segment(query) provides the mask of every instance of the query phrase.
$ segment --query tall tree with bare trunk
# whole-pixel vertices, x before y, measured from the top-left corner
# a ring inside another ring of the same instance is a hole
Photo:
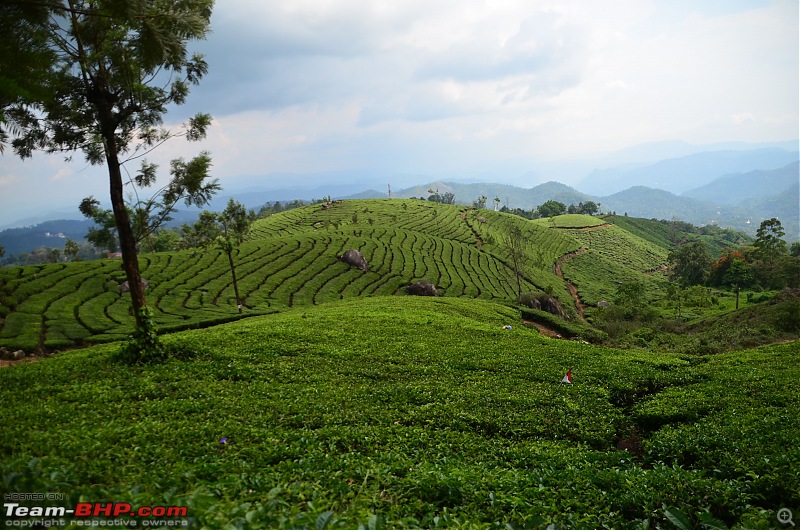
[[[1,119],[16,155],[29,158],[35,150],[65,153],[82,152],[89,163],[107,166],[111,204],[138,330],[147,326],[147,306],[138,265],[136,239],[125,200],[123,170],[126,162],[141,162],[141,168],[135,178],[137,185],[152,185],[156,178],[156,167],[143,159],[150,151],[176,135],[195,141],[204,138],[211,119],[208,114],[199,114],[189,119],[180,132],[164,129],[163,118],[169,106],[185,103],[191,85],[199,83],[208,68],[202,56],[188,53],[190,41],[205,38],[209,30],[213,0],[5,0],[0,6],[0,18],[18,22],[16,39],[31,43],[31,57],[38,61],[45,52],[52,58],[45,69],[37,67],[30,91],[21,76],[15,76],[16,88],[4,98]],[[207,174],[200,172],[191,184],[201,205],[209,195],[202,192]],[[0,72],[20,67],[13,56],[0,53]]]

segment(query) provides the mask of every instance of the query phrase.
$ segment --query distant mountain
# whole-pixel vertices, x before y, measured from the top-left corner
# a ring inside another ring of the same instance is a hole
[[[7,256],[27,252],[39,247],[56,248],[63,248],[67,238],[80,242],[84,241],[84,237],[93,223],[87,220],[53,220],[27,227],[13,228],[0,231],[0,244],[4,249]]]
[[[454,194],[457,203],[470,205],[482,196],[487,196],[487,208],[493,208],[495,196],[500,199],[500,205],[528,210],[535,208],[548,200],[556,200],[567,205],[596,199],[562,183],[556,182],[547,182],[531,188],[524,188],[503,184],[480,183],[468,184],[449,182],[434,182],[427,184],[404,189],[392,194],[394,198],[429,197],[429,189],[437,190],[441,193],[449,192]]]
[[[681,195],[699,200],[728,205],[739,205],[744,202],[767,198],[775,195],[797,185],[800,180],[800,162],[795,162],[778,169],[770,170],[756,170],[745,173],[738,173],[726,175],[718,178],[708,184],[685,192]]]
[[[743,201],[739,207],[747,206],[748,211],[752,211],[756,214],[754,218],[760,220],[755,226],[756,230],[761,220],[775,217],[779,219],[786,233],[787,239],[796,241],[800,239],[800,184],[796,180],[794,185],[778,194],[768,197],[752,200]]]
[[[800,224],[798,220],[798,197],[800,187],[796,186],[793,190],[787,190],[779,195],[759,200],[747,201],[735,206],[717,204],[675,195],[667,191],[637,186],[601,199],[604,211],[608,209],[615,211],[619,216],[627,212],[628,216],[659,219],[678,219],[699,226],[714,224],[746,233],[754,236],[762,220],[774,217],[781,218],[787,241],[800,241]]]
[[[679,196],[664,190],[651,188],[644,186],[635,186],[625,190],[602,198],[603,210],[613,210],[619,215],[627,214],[632,217],[652,218],[669,220],[675,218],[695,224],[705,225],[714,219],[717,211],[714,205],[693,199]]]
[[[711,182],[715,179],[724,175],[755,170],[768,170],[777,169],[797,161],[800,156],[797,150],[789,150],[778,148],[759,149],[742,151],[731,150],[703,152],[682,157],[663,160],[654,164],[635,166],[625,166],[593,171],[580,183],[580,188],[589,193],[604,195],[615,193],[636,186],[644,186],[655,189],[662,189],[675,194],[679,194]]]

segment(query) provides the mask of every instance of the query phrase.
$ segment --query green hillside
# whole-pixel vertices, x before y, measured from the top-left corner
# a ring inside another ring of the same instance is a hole
[[[486,211],[484,217],[462,207],[411,200],[358,200],[333,203],[329,209],[316,205],[288,211],[258,221],[237,254],[237,274],[247,316],[272,312],[295,306],[363,296],[405,294],[404,286],[424,279],[437,285],[445,296],[493,299],[512,302],[516,297],[514,274],[506,259],[503,237],[510,226],[519,226],[528,240],[537,241],[534,266],[525,272],[524,291],[549,289],[569,301],[563,282],[552,273],[552,266],[561,255],[578,247],[568,236],[533,225],[518,217]],[[0,269],[0,346],[29,350],[61,348],[78,344],[117,340],[127,335],[132,327],[127,295],[118,291],[124,276],[119,260],[96,261]],[[217,250],[144,254],[139,258],[143,277],[149,282],[148,299],[160,329],[167,331],[209,325],[239,318],[226,258]],[[361,251],[370,265],[368,273],[346,265],[337,258],[348,248]]]
[[[661,224],[627,219],[615,225],[591,216],[573,215],[531,221],[509,214],[416,200],[384,199],[335,202],[290,210],[257,221],[235,258],[245,313],[236,310],[227,259],[216,251],[186,251],[139,256],[151,307],[171,355],[165,363],[131,367],[111,361],[119,344],[98,345],[0,369],[0,468],[3,493],[64,492],[63,505],[112,500],[138,506],[185,506],[195,528],[366,528],[667,528],[679,511],[696,523],[717,519],[716,527],[770,528],[782,506],[800,506],[800,430],[793,421],[800,413],[800,402],[793,384],[800,374],[796,324],[797,294],[789,290],[761,306],[742,295],[742,310],[688,306],[693,299],[719,296],[704,288],[686,293],[683,324],[664,318],[627,333],[628,320],[674,310],[664,298],[666,280],[661,269],[668,252]],[[118,259],[0,269],[0,347],[47,350],[122,339],[132,330],[128,298],[117,289],[124,276]],[[594,306],[625,284],[644,286],[644,308],[615,307],[622,317],[614,330],[625,350],[548,337],[610,337],[587,326],[609,318]],[[551,293],[574,314],[571,323],[533,309],[522,315],[516,304],[515,266],[509,248],[521,247],[523,290]],[[403,287],[420,279],[436,283],[444,297],[409,297]],[[347,249],[360,249],[370,266],[366,272],[337,259]],[[730,351],[779,339],[796,340],[748,351]],[[574,379],[571,385],[559,383],[569,369]]]
[[[343,200],[299,208],[259,219],[235,257],[244,313],[238,315],[227,258],[217,250],[194,250],[140,255],[140,268],[149,285],[147,297],[159,329],[166,332],[214,325],[246,317],[272,313],[296,307],[366,296],[405,296],[408,284],[424,280],[435,284],[443,296],[514,302],[517,296],[515,266],[508,252],[517,238],[525,258],[518,262],[522,292],[551,293],[574,319],[584,312],[591,322],[593,308],[599,301],[612,300],[621,284],[634,283],[644,285],[649,301],[665,298],[664,265],[670,241],[699,236],[723,249],[732,233],[685,234],[677,225],[624,217],[600,218],[583,215],[568,215],[532,221],[505,213],[406,199]],[[0,268],[0,347],[39,352],[123,339],[133,330],[128,295],[119,291],[124,276],[119,259]],[[365,273],[338,260],[347,248],[361,251],[370,266]]]
[[[779,508],[800,505],[800,429],[796,424],[800,406],[795,384],[800,374],[796,343],[702,358],[644,352],[635,353],[543,338],[534,329],[519,325],[517,310],[488,300],[383,296],[338,301],[172,335],[164,339],[177,354],[164,364],[132,368],[110,362],[115,345],[103,345],[0,371],[0,465],[4,492],[64,492],[63,506],[74,507],[77,502],[127,502],[135,506],[184,505],[196,528],[300,529],[305,528],[519,528],[670,528],[666,508],[680,510],[696,523],[700,515],[751,528],[774,527]],[[573,385],[558,383],[571,367]]]

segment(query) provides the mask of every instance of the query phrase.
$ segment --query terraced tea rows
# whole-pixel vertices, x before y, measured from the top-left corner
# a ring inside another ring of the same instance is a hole
[[[601,300],[613,300],[619,284],[636,282],[650,285],[649,290],[655,290],[664,279],[662,274],[650,274],[658,269],[666,262],[667,254],[666,250],[617,226],[603,224],[582,229],[560,229],[579,242],[586,251],[569,259],[562,264],[562,270],[565,278],[575,286],[583,303],[594,305]]]
[[[514,275],[503,257],[501,245],[486,245],[479,250],[477,232],[463,219],[460,208],[417,201],[353,201],[333,205],[325,211],[318,206],[294,210],[259,221],[236,257],[239,285],[247,315],[275,312],[294,305],[313,304],[357,296],[401,294],[407,284],[424,279],[436,284],[446,296],[473,297],[511,301],[516,297]],[[133,325],[127,295],[118,291],[124,277],[119,260],[98,261],[0,269],[0,346],[27,349],[54,349],[81,343],[117,340],[129,334]],[[148,303],[154,308],[156,321],[161,329],[172,330],[239,319],[227,259],[217,251],[197,250],[143,255],[139,257],[142,276],[149,282]],[[526,276],[523,289],[563,289],[563,283],[545,269],[533,269]],[[564,238],[544,229],[533,229],[530,237],[541,237],[547,257],[566,249]],[[337,259],[348,248],[360,249],[370,265],[369,273],[352,268]],[[493,231],[499,235],[508,223],[518,222],[509,216],[497,214],[492,218]]]

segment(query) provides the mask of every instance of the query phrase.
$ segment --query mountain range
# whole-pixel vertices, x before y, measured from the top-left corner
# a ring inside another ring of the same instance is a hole
[[[636,217],[663,219],[678,219],[701,226],[712,223],[754,235],[761,221],[774,217],[782,221],[787,241],[800,241],[800,157],[794,141],[748,149],[741,146],[711,151],[696,152],[656,161],[628,163],[592,171],[574,187],[553,180],[542,183],[532,174],[527,177],[534,185],[526,186],[524,176],[514,179],[517,184],[461,182],[456,179],[434,180],[392,191],[391,198],[429,197],[431,190],[454,193],[457,203],[469,205],[482,196],[488,197],[486,207],[505,206],[530,210],[551,199],[568,205],[591,201],[601,204],[601,210]],[[340,174],[334,182],[310,188],[265,189],[256,185],[216,196],[208,209],[222,210],[230,197],[250,208],[258,208],[267,202],[317,199],[328,196],[345,199],[390,197],[389,193],[367,188],[367,183],[350,183]],[[69,221],[52,221],[53,217],[42,216],[17,223],[27,226],[0,231],[0,245],[11,255],[40,246],[62,247],[65,238],[51,235],[60,233],[79,241],[91,224],[86,220],[76,221],[79,215],[76,211],[65,214]],[[646,152],[687,152],[690,144],[670,143],[666,145],[640,147],[630,151],[639,156]],[[175,215],[177,224],[192,221],[199,211],[188,209]],[[418,183],[426,177],[416,176]]]

